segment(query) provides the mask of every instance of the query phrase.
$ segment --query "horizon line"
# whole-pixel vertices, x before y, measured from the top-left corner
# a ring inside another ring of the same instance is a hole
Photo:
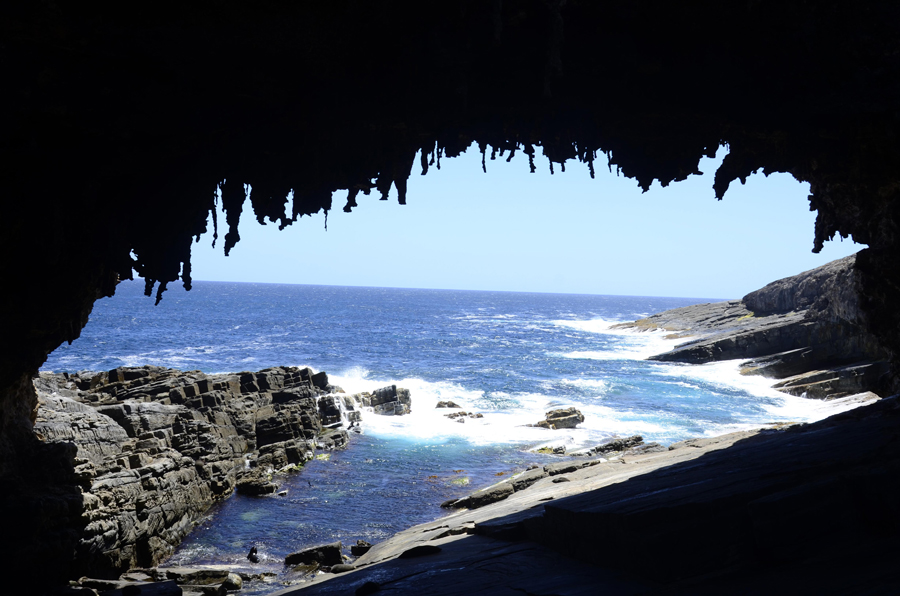
[[[567,295],[578,296],[623,297],[632,298],[670,298],[696,300],[703,300],[720,302],[734,300],[739,300],[742,298],[731,298],[688,296],[654,295],[620,294],[602,294],[583,292],[560,292],[529,290],[495,290],[460,288],[445,288],[402,286],[379,286],[344,284],[326,284],[282,282],[244,281],[214,280],[206,280],[192,279],[191,283],[251,284],[260,285],[280,285],[343,288],[358,288],[400,290],[449,291],[462,292],[503,293],[526,294]],[[131,280],[120,280],[120,283],[130,282],[143,283],[143,279],[137,278]],[[167,291],[173,290],[173,286],[168,286]]]

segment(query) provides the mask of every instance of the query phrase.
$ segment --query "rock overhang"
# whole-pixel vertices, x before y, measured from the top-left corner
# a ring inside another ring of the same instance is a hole
[[[177,278],[190,288],[190,244],[205,231],[220,188],[227,221],[214,223],[226,252],[238,240],[237,223],[249,184],[254,215],[283,227],[299,217],[332,208],[332,192],[345,188],[349,210],[361,192],[385,195],[394,186],[403,202],[408,175],[428,169],[476,144],[486,159],[533,159],[538,146],[553,165],[575,159],[597,167],[614,167],[646,189],[655,179],[665,185],[694,173],[700,159],[726,144],[730,151],[716,174],[715,193],[721,199],[730,183],[755,171],[788,173],[811,184],[810,207],[818,211],[813,248],[838,233],[871,246],[859,259],[865,290],[864,307],[887,338],[900,324],[889,306],[898,294],[896,255],[900,150],[896,142],[900,43],[890,27],[900,11],[893,2],[836,3],[824,7],[801,2],[699,3],[493,2],[373,3],[349,0],[324,4],[219,2],[214,5],[116,7],[100,2],[72,6],[13,4],[3,10],[4,71],[11,85],[0,161],[13,216],[4,219],[0,273],[17,286],[3,295],[5,333],[0,378],[4,392],[39,367],[49,350],[78,336],[97,297],[114,293],[116,281],[138,273],[159,296]],[[67,291],[59,292],[57,278],[36,272],[61,272]],[[292,212],[285,211],[287,194],[293,193]]]

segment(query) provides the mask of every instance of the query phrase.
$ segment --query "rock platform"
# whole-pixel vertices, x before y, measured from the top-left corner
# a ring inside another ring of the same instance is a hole
[[[884,395],[892,383],[890,376],[890,352],[866,329],[859,305],[859,275],[855,268],[856,256],[853,255],[791,277],[776,281],[738,300],[696,305],[665,311],[637,321],[615,325],[614,328],[647,331],[668,332],[667,338],[689,339],[667,352],[653,356],[649,360],[696,364],[735,359],[749,359],[741,365],[741,373],[782,380],[774,387],[789,394],[818,399],[832,399],[869,391]]]
[[[70,448],[75,482],[79,485],[73,493],[81,518],[72,522],[72,532],[77,532],[77,548],[69,577],[86,576],[110,581],[132,568],[153,568],[168,557],[214,502],[230,496],[236,489],[252,496],[276,493],[279,472],[295,470],[314,457],[315,450],[342,448],[350,440],[341,416],[358,423],[362,401],[386,415],[410,411],[409,391],[391,386],[361,395],[348,395],[328,382],[327,374],[307,368],[277,367],[255,372],[208,375],[201,372],[148,366],[119,368],[107,372],[43,373],[33,381],[40,400],[34,432],[47,444]]]
[[[277,595],[378,594],[480,595],[559,594],[890,593],[900,587],[900,572],[893,563],[900,552],[896,539],[900,516],[892,503],[900,487],[900,445],[895,438],[900,419],[900,398],[880,399],[867,397],[867,405],[812,424],[784,425],[677,443],[661,452],[629,454],[585,463],[561,474],[526,472],[511,482],[537,475],[502,500],[477,508],[458,511],[438,520],[411,528],[375,545],[340,575],[322,574],[306,586],[279,591]]]
[[[855,256],[773,283],[736,301],[684,307],[616,326],[637,331],[661,331],[686,342],[652,360],[698,364],[743,358],[741,373],[781,379],[775,387],[787,393],[832,401],[836,409],[862,405],[813,424],[773,424],[758,430],[685,441],[667,447],[642,444],[642,437],[623,438],[551,465],[533,469],[443,506],[458,510],[434,522],[409,529],[373,547],[354,562],[351,572],[317,577],[309,586],[281,591],[278,595],[374,594],[486,595],[541,594],[747,594],[894,593],[900,590],[900,573],[894,564],[899,555],[900,515],[894,503],[900,491],[900,396],[880,400],[878,393],[891,386],[888,367],[890,353],[864,327]]]

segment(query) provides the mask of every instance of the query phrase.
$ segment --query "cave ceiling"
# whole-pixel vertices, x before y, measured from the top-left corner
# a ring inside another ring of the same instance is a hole
[[[810,207],[818,212],[815,230],[796,230],[811,237],[815,250],[836,234],[870,245],[871,256],[861,265],[888,281],[872,288],[872,311],[898,293],[896,254],[900,152],[897,144],[900,85],[899,5],[895,2],[674,1],[500,0],[446,2],[288,1],[227,1],[186,3],[12,2],[0,9],[0,65],[5,86],[0,169],[4,182],[0,269],[4,281],[2,387],[39,367],[51,349],[78,336],[94,301],[136,272],[160,298],[168,283],[180,280],[190,289],[190,246],[206,229],[220,189],[227,220],[215,222],[219,246],[226,252],[238,241],[237,224],[249,183],[255,217],[283,228],[301,216],[386,196],[393,186],[404,203],[407,180],[476,145],[486,159],[534,160],[537,146],[556,168],[571,160],[617,169],[646,190],[655,179],[664,185],[696,173],[699,160],[725,144],[730,150],[715,177],[715,194],[722,199],[730,183],[756,172],[787,172],[811,185]],[[331,204],[336,190],[349,191],[345,203]]]

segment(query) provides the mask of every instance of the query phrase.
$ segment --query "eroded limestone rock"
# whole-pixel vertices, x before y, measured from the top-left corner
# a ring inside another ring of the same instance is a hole
[[[584,421],[584,416],[580,411],[573,407],[565,408],[548,411],[545,419],[533,425],[534,426],[556,430],[557,429],[576,428],[578,424]]]
[[[330,388],[326,375],[303,368],[282,367],[225,375],[210,375],[149,366],[73,375],[42,374],[36,383],[41,401],[35,429],[46,441],[75,445],[75,474],[82,487],[83,518],[85,526],[77,546],[76,567],[82,574],[112,575],[133,567],[152,567],[170,554],[212,503],[230,495],[236,486],[250,494],[267,494],[275,491],[270,472],[311,460],[319,441],[334,449],[347,444],[346,431],[335,431],[323,438],[317,400]]]

